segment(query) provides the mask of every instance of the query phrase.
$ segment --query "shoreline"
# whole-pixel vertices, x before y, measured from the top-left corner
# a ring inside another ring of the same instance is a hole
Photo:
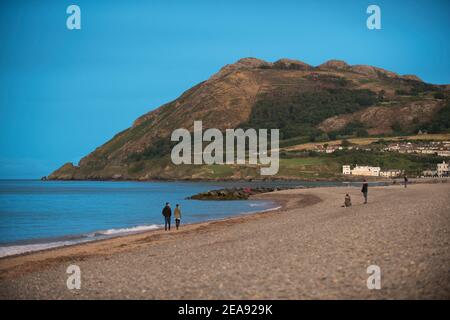
[[[59,237],[43,239],[21,240],[12,243],[8,243],[1,247],[6,248],[10,247],[31,246],[49,246],[36,249],[31,249],[26,251],[0,256],[0,260],[10,258],[53,250],[81,245],[123,237],[161,230],[164,225],[155,223],[151,225],[142,225],[129,227],[129,229],[144,227],[152,227],[152,228],[147,230],[123,232],[112,235],[102,234],[105,230],[101,229],[81,234],[72,234]],[[262,210],[247,212],[242,212],[234,214],[228,217],[188,223],[183,225],[186,226],[207,222],[220,221],[244,215],[249,215],[269,212],[282,209],[283,205],[269,198],[262,199],[274,203],[275,207]],[[329,186],[305,186],[301,185],[290,189],[317,188],[342,187],[348,186],[343,183],[338,186],[331,185]],[[268,194],[272,192],[262,192],[253,195],[246,199],[228,199],[233,201],[248,200],[258,200],[257,195]],[[229,201],[220,199],[193,199],[202,201],[206,200],[221,201]],[[64,180],[68,182],[73,181],[88,181],[99,182],[95,180]],[[128,227],[118,227],[114,229],[128,229]],[[200,181],[181,181],[182,182],[191,182],[195,183]],[[98,236],[89,236],[89,234],[95,234],[98,233]],[[125,181],[112,181],[115,182],[127,182]],[[24,179],[24,181],[30,181],[30,179]],[[37,178],[32,181],[39,181]],[[268,181],[259,181],[263,183]],[[372,182],[376,184],[381,182]],[[135,181],[138,182],[146,182],[144,181]],[[166,181],[169,182],[176,182],[174,181]],[[158,226],[154,228],[151,226]],[[202,182],[209,182],[207,181],[201,181]]]
[[[258,194],[253,198],[275,201],[283,206],[278,210],[231,217],[221,220],[185,225],[178,231],[157,230],[0,259],[0,298],[15,299],[247,299],[411,299],[423,298],[440,299],[450,296],[448,277],[450,212],[450,184],[414,184],[407,188],[397,185],[371,187],[369,191],[369,203],[365,205],[358,187],[331,187],[284,190],[265,194]],[[67,267],[73,264],[79,266],[83,274],[82,290],[71,291],[66,288]],[[367,290],[367,266],[375,264],[382,268],[382,290]],[[341,206],[346,193],[351,194],[353,206],[346,208]]]
[[[120,227],[109,229],[102,229],[80,234],[73,234],[52,238],[45,238],[26,240],[20,240],[16,242],[8,243],[0,246],[0,252],[2,248],[34,246],[44,246],[49,245],[49,247],[45,247],[38,249],[31,249],[27,251],[0,256],[0,265],[2,259],[10,258],[53,250],[92,243],[100,241],[105,241],[121,237],[132,236],[164,229],[164,224],[155,224],[131,226],[132,227]],[[273,203],[273,207],[255,211],[245,212],[241,212],[222,218],[214,218],[196,222],[184,223],[183,226],[189,226],[209,222],[220,221],[246,215],[250,215],[264,213],[282,209],[282,205],[276,201],[273,201],[269,199],[264,199],[264,201],[271,202]],[[111,230],[115,231],[124,230],[130,230],[112,233],[106,233]],[[132,230],[140,228],[144,230]],[[175,224],[173,221],[173,225],[175,229]],[[249,198],[248,201],[253,199]]]
[[[334,178],[301,178],[283,177],[260,179],[248,178],[250,179],[235,179],[231,178],[209,179],[194,178],[178,179],[115,179],[111,178],[107,179],[44,179],[40,178],[32,179],[4,179],[7,180],[22,180],[45,181],[49,182],[54,181],[68,181],[81,182],[85,181],[100,182],[143,182],[141,183],[150,182],[202,182],[206,183],[225,182],[248,183],[278,183],[291,182],[295,183],[304,182],[359,182],[366,178],[370,182],[380,182],[378,183],[392,182],[395,180],[402,180],[404,177],[387,178],[383,178],[368,176],[349,176],[351,175]],[[450,177],[411,177],[408,181],[415,181],[425,183],[435,183],[432,181],[450,181]]]
[[[115,253],[122,252],[124,247],[130,245],[130,250],[134,248],[133,243],[149,239],[157,241],[162,237],[166,236],[171,237],[186,234],[212,226],[226,226],[244,222],[248,220],[257,219],[264,215],[276,214],[287,209],[289,200],[276,197],[271,198],[261,197],[262,193],[249,198],[249,200],[263,200],[272,201],[277,207],[249,213],[243,213],[225,218],[182,224],[180,230],[176,230],[174,226],[170,232],[164,230],[164,227],[160,228],[123,234],[119,234],[105,238],[96,239],[55,247],[48,248],[0,257],[0,279],[14,275],[30,272],[38,270],[43,266],[61,262],[73,258],[85,258],[100,255],[110,255]],[[29,268],[28,263],[35,263],[35,267]],[[113,246],[113,250],[109,249],[105,250],[109,244]],[[13,268],[23,269],[25,266],[24,270],[10,270]]]
[[[136,236],[164,231],[162,226],[147,230],[126,232],[113,235],[106,235],[103,237],[88,239],[82,238],[82,235],[69,235],[75,237],[80,237],[78,242],[46,248],[13,254],[0,257],[0,279],[2,276],[2,261],[31,255],[44,253],[61,249],[67,249],[79,246],[92,245],[96,243],[115,240],[117,239]],[[264,200],[271,201],[277,205],[273,208],[247,213],[239,213],[232,216],[219,219],[214,219],[203,221],[183,224],[184,229],[189,227],[189,230],[198,226],[208,225],[217,222],[225,222],[229,220],[238,219],[244,216],[250,218],[254,215],[273,213],[286,210],[288,201],[270,197],[274,192],[266,192],[250,196],[247,200]],[[411,178],[407,184],[427,184],[446,183],[450,182],[450,178],[433,178],[433,180],[422,181],[418,182]],[[323,188],[343,188],[352,187],[344,183],[357,183],[360,181],[341,181],[343,185],[339,186],[300,187],[289,189],[292,190],[318,189]],[[48,242],[31,242],[26,245],[48,244],[60,242],[64,242],[65,236]],[[386,185],[377,185],[372,187],[387,187],[403,184],[402,179],[399,183],[394,183],[390,179],[391,183]],[[376,180],[378,181],[369,181],[369,183],[385,183],[386,181]],[[8,246],[20,246],[20,244],[8,244]],[[86,180],[64,180],[67,181],[88,181]],[[229,200],[213,200],[220,202],[225,202]],[[98,230],[91,233],[103,231],[104,230]],[[56,180],[47,180],[51,182]],[[146,182],[144,181],[135,181],[138,182]],[[181,230],[176,232],[175,232],[181,233]]]

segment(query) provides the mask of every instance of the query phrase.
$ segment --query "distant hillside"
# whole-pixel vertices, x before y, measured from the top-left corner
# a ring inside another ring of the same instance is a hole
[[[171,149],[170,135],[175,128],[186,128],[192,130],[194,120],[202,120],[204,128],[218,128],[222,130],[229,128],[279,128],[282,144],[334,139],[344,136],[364,136],[413,133],[423,129],[432,132],[449,131],[450,123],[449,86],[427,84],[414,75],[401,75],[379,68],[362,65],[349,65],[342,61],[332,60],[316,67],[294,60],[282,59],[272,63],[253,58],[244,58],[233,64],[227,65],[207,80],[186,91],[178,98],[138,118],[130,128],[123,131],[82,159],[78,165],[67,163],[50,175],[48,179],[175,179],[258,178],[258,171],[251,168],[228,166],[174,166],[168,157]]]

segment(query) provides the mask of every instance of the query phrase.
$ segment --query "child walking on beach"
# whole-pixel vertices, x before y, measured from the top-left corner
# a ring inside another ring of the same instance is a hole
[[[177,205],[176,203],[176,208],[174,210],[174,216],[176,225],[176,229],[178,230],[180,225],[181,217],[181,210],[178,203]]]

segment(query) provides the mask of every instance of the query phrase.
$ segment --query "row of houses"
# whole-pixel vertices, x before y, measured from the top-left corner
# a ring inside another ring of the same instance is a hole
[[[388,152],[396,152],[406,154],[412,154],[435,155],[443,157],[450,157],[450,141],[434,141],[430,142],[422,142],[418,143],[414,142],[401,142],[391,143],[381,149],[381,151]],[[327,153],[329,154],[339,150],[351,150],[374,151],[373,147],[369,146],[352,146],[344,147],[340,145],[329,145],[325,144],[319,144],[314,146],[314,151],[322,153]]]
[[[356,150],[371,151],[373,150],[369,147],[351,146],[345,147],[338,145],[323,145],[319,144],[314,146],[314,151],[322,153],[326,153],[329,154],[339,150]]]
[[[350,165],[343,165],[342,169],[342,173],[345,175],[366,176],[382,177],[391,178],[400,176],[404,172],[401,170],[395,169],[383,170],[382,171],[380,167],[366,166],[359,166],[357,165],[352,169]]]
[[[345,149],[341,146],[337,145],[323,145],[319,144],[314,146],[314,151],[322,153],[332,153],[338,150],[342,150]]]
[[[437,142],[433,141],[431,142],[424,142],[420,143],[406,142],[391,143],[383,149],[384,151],[404,153],[411,154],[419,154],[436,155],[444,157],[450,157],[450,141],[441,141]]]
[[[365,166],[359,166],[357,165],[352,169],[350,165],[342,165],[342,172],[344,175],[367,176],[390,178],[400,177],[403,173],[403,171],[398,169],[381,170],[381,167]],[[436,165],[436,170],[427,170],[423,171],[423,176],[429,176],[444,177],[450,175],[449,170],[449,163],[444,161]]]

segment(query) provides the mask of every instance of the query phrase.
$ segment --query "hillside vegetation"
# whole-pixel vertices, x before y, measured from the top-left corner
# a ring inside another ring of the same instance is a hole
[[[428,84],[411,75],[403,76],[380,68],[362,65],[351,66],[342,61],[332,60],[318,66],[311,66],[300,61],[284,59],[272,63],[253,58],[244,58],[233,64],[227,65],[207,80],[196,85],[185,92],[178,98],[138,118],[131,127],[123,131],[82,159],[79,164],[68,163],[49,175],[49,179],[237,179],[260,178],[258,168],[251,166],[228,166],[224,165],[204,166],[175,166],[170,162],[169,155],[173,144],[170,140],[171,132],[177,128],[185,128],[192,131],[194,120],[202,120],[204,129],[217,128],[222,131],[232,128],[280,128],[280,147],[285,148],[313,142],[339,141],[357,138],[384,137],[415,134],[420,130],[430,133],[441,133],[450,132],[450,97],[448,86]],[[297,157],[282,158],[278,177],[287,178],[318,177],[337,177],[344,155],[338,156],[314,155]],[[422,159],[405,159],[402,163],[412,171],[422,166]],[[372,155],[388,163],[392,161],[380,155]]]

